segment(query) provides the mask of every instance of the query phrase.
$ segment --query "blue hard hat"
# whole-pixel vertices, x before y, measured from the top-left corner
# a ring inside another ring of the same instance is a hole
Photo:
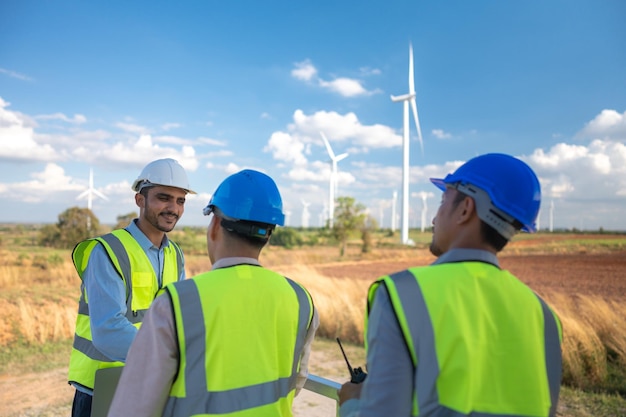
[[[284,226],[284,216],[281,195],[274,181],[267,175],[258,171],[246,169],[231,175],[221,183],[213,194],[205,211],[211,211],[212,207],[216,207],[227,217],[236,220],[256,222]]]
[[[472,158],[462,165],[453,173],[448,175],[443,179],[430,178],[431,182],[441,189],[445,191],[447,185],[461,184],[466,185],[471,184],[487,193],[493,206],[520,222],[523,226],[521,230],[531,233],[537,231],[535,222],[539,212],[541,200],[541,192],[539,180],[531,168],[524,162],[510,155],[495,153],[491,153]]]

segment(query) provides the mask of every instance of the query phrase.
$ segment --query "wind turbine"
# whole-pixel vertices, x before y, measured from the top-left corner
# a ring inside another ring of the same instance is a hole
[[[311,204],[303,200],[301,200],[302,204],[303,204],[303,208],[301,216],[301,226],[304,228],[308,228],[309,226],[310,212],[309,214],[308,207]]]
[[[415,97],[413,59],[413,53],[412,46],[410,43],[409,52],[409,73],[408,77],[409,91],[407,94],[396,96],[391,95],[392,102],[403,102],[403,176],[402,183],[403,187],[402,206],[402,218],[401,241],[404,244],[411,244],[408,235],[409,190],[409,102],[412,109],[414,120],[417,128],[418,138],[423,155],[423,144],[416,103]]]
[[[396,212],[397,195],[397,191],[393,191],[393,196],[391,210],[391,231],[395,233],[396,227],[396,223],[397,219]]]
[[[92,201],[94,196],[99,197],[105,200],[109,200],[106,196],[94,188],[93,181],[93,171],[94,170],[90,169],[89,180],[89,184],[88,189],[84,191],[79,195],[77,196],[77,200],[87,197],[87,206],[90,211],[92,208]]]
[[[87,197],[87,206],[90,212],[92,209],[92,201],[94,196],[99,197],[105,200],[109,200],[106,196],[94,188],[93,181],[93,171],[90,167],[89,184],[88,189],[84,191],[79,195],[77,196],[77,200],[82,198]],[[87,229],[90,230],[91,228],[91,218],[89,214],[87,217]]]
[[[331,168],[329,190],[329,227],[333,229],[334,210],[335,202],[335,198],[337,190],[337,163],[347,157],[349,153],[344,153],[336,156],[333,151],[328,140],[322,131],[320,132],[327,150],[330,160]]]
[[[423,233],[425,230],[426,221],[427,213],[427,203],[428,193],[422,191],[420,194],[422,201],[421,222],[421,232]]]

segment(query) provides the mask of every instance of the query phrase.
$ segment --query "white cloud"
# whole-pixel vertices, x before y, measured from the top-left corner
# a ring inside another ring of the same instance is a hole
[[[349,140],[351,146],[373,148],[390,148],[402,145],[402,137],[389,127],[381,124],[367,125],[362,125],[355,113],[350,112],[343,115],[336,112],[319,111],[309,116],[299,109],[294,112],[294,122],[288,126],[289,131],[295,134],[306,136],[312,142],[324,146],[319,131],[323,132],[331,143],[338,141],[345,141]]]
[[[559,143],[547,151],[538,148],[528,159],[529,163],[536,171],[542,182],[544,195],[562,198],[574,198],[578,200],[612,200],[621,195],[626,195],[626,147],[623,143],[597,139],[587,146]]]
[[[0,190],[0,194],[10,195],[15,199],[28,203],[39,203],[47,200],[51,197],[56,200],[56,194],[60,192],[72,191],[77,194],[83,190],[84,186],[74,182],[71,177],[65,175],[64,169],[60,166],[54,163],[48,163],[42,172],[34,172],[31,174],[32,180],[8,184],[4,184],[3,190]]]
[[[34,130],[28,118],[17,112],[9,110],[10,103],[6,102],[0,96],[0,159],[31,161],[49,161],[58,160],[62,157],[53,147],[47,144],[38,143],[35,139]]]
[[[208,145],[217,146],[223,147],[227,145],[227,142],[222,140],[214,139],[206,137],[199,137],[197,140],[199,143]]]
[[[41,120],[58,120],[69,123],[74,124],[82,124],[87,122],[87,118],[83,115],[79,114],[76,114],[71,118],[62,113],[55,113],[53,114],[45,115],[41,115],[35,116],[36,119]]]
[[[321,79],[319,81],[320,86],[328,89],[341,95],[345,97],[352,97],[362,95],[366,95],[373,94],[368,91],[362,86],[360,81],[352,79],[346,78],[337,78],[331,81],[325,81]]]
[[[449,133],[448,133],[441,129],[433,129],[432,132],[433,136],[434,136],[438,139],[448,139],[452,137],[453,136]]]
[[[352,97],[370,95],[381,92],[379,90],[368,91],[363,85],[361,81],[352,78],[344,77],[337,77],[331,80],[325,80],[318,76],[318,70],[309,59],[294,64],[296,68],[291,71],[292,77],[305,82],[316,82],[321,87],[345,97]]]
[[[166,123],[162,125],[161,124],[161,129],[165,131],[168,131],[174,129],[180,128],[182,125],[179,123]]]
[[[617,111],[609,109],[605,109],[591,121],[587,123],[578,136],[594,139],[601,139],[626,140],[626,112],[620,114]]]
[[[115,124],[115,126],[124,131],[130,133],[143,135],[144,134],[148,134],[150,130],[143,126],[131,123],[121,122],[119,122]]]
[[[306,158],[303,153],[305,148],[303,143],[297,136],[293,136],[287,133],[278,131],[272,134],[267,144],[262,151],[267,152],[271,152],[274,158],[280,161],[291,162],[297,165],[301,165],[307,162]]]
[[[2,68],[0,68],[0,73],[9,76],[9,77],[19,79],[25,81],[32,81],[32,78],[26,75],[17,72]]]
[[[310,60],[306,59],[306,60],[294,64],[296,68],[291,71],[291,76],[299,80],[305,81],[309,81],[313,79],[317,74],[317,70],[312,64]]]

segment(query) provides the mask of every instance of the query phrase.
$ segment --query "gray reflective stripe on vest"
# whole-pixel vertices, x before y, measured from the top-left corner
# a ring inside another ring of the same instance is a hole
[[[420,287],[415,276],[406,269],[390,276],[394,283],[405,315],[417,358],[426,358],[419,363],[420,372],[415,374],[415,392],[417,396],[419,414],[437,417],[497,417],[498,414],[473,412],[464,414],[440,405],[436,383],[439,373],[432,322]],[[537,296],[542,306],[544,318],[544,337],[546,361],[546,368],[548,376],[552,405],[549,416],[555,416],[560,386],[561,364],[560,344],[557,325],[552,312],[541,298]],[[521,415],[507,414],[506,417],[528,417]],[[414,363],[414,368],[419,364]]]
[[[185,374],[186,398],[171,397],[167,403],[163,414],[164,416],[177,415],[185,416],[201,414],[224,414],[257,407],[273,403],[286,396],[295,388],[299,356],[305,342],[311,308],[308,297],[304,290],[290,279],[286,278],[296,293],[299,304],[298,333],[293,357],[292,376],[260,384],[224,391],[208,391],[206,379],[205,357],[206,349],[206,325],[197,325],[198,321],[189,319],[203,316],[201,303],[198,288],[193,280],[182,281],[177,284],[176,289],[179,295],[186,346],[190,346],[192,339],[195,344],[192,352],[187,351]]]
[[[91,359],[96,360],[102,362],[116,362],[109,358],[104,355],[94,347],[93,342],[85,338],[75,335],[73,343],[73,347],[87,356]]]
[[[545,302],[538,295],[537,297],[541,304],[544,317],[544,333],[545,353],[546,367],[550,391],[551,403],[550,416],[555,416],[561,380],[560,380],[562,369],[561,347],[557,322],[552,312]]]
[[[414,275],[407,270],[389,276],[394,282],[401,303],[401,307],[404,311],[418,363],[413,364],[415,369],[419,362],[420,372],[415,372],[415,384],[419,409],[422,414],[429,415],[427,410],[433,410],[439,407],[439,401],[436,383],[440,371],[437,357],[432,322],[420,287]],[[419,361],[420,356],[426,360]]]
[[[183,271],[184,267],[183,262],[183,258],[182,251],[178,245],[172,241],[169,241],[169,245],[171,245],[174,249],[176,253],[177,267],[177,271],[178,275],[177,280],[180,278],[180,272]]]
[[[117,237],[111,233],[101,236],[101,237],[110,247],[113,251],[118,261],[121,270],[122,276],[126,284],[126,290],[129,297],[126,304],[130,306],[130,297],[132,297],[132,292],[131,269],[129,257],[127,252],[121,241]]]

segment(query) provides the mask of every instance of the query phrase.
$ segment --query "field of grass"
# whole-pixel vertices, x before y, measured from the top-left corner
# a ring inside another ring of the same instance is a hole
[[[43,248],[36,245],[36,227],[0,227],[0,309],[0,376],[39,372],[67,366],[76,315],[79,281],[70,260],[71,251]],[[562,319],[564,330],[564,387],[560,403],[560,416],[577,417],[626,415],[626,303],[604,299],[593,294],[580,294],[574,299],[559,292],[544,295]],[[317,266],[328,264],[354,265],[385,260],[405,261],[428,256],[426,248],[430,240],[430,233],[411,232],[416,247],[408,248],[399,246],[386,234],[377,235],[374,251],[362,254],[358,240],[352,241],[344,258],[340,256],[337,246],[309,246],[291,249],[273,246],[266,248],[260,260],[263,264],[288,276],[295,277],[310,290],[320,313],[321,323],[316,348],[325,349],[325,339],[332,340],[337,337],[356,346],[362,345],[364,302],[369,282],[354,276],[328,277],[318,271]],[[547,254],[626,253],[626,235],[523,234],[506,252],[510,255],[519,256],[538,253]],[[210,263],[204,249],[204,230],[186,230],[173,232],[173,238],[181,243],[186,253],[186,269],[189,276],[208,270]]]

